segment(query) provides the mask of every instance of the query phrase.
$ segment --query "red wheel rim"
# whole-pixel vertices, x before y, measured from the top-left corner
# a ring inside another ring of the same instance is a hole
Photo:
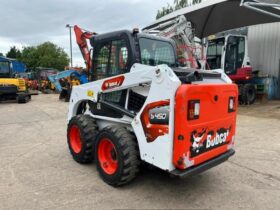
[[[72,127],[71,125],[70,132],[70,145],[72,149],[75,153],[79,153],[80,152],[82,148],[82,144],[80,134],[80,130],[78,126],[74,125]]]
[[[110,175],[114,174],[116,172],[118,165],[117,154],[115,146],[108,138],[102,138],[100,142],[98,148],[98,157],[100,165],[104,172]]]

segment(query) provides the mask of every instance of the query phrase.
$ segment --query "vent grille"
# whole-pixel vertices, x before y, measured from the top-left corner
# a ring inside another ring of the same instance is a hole
[[[129,94],[128,109],[136,112],[139,112],[143,105],[144,105],[146,98],[146,97],[132,91],[131,90]]]
[[[25,90],[25,83],[24,79],[19,79],[19,90]]]

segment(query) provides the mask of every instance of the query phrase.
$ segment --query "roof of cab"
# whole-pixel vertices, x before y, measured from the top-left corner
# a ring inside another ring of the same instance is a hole
[[[100,34],[93,36],[90,40],[91,45],[93,46],[94,44],[94,42],[104,41],[109,40],[113,38],[116,39],[120,38],[124,36],[131,37],[133,37],[133,31],[129,30],[121,30],[117,31],[107,33],[101,34]],[[147,38],[156,40],[169,42],[173,42],[174,41],[168,38],[158,36],[145,33],[137,33],[137,37],[140,38]]]

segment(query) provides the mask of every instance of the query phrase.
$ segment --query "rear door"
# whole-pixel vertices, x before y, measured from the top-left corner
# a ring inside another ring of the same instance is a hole
[[[235,133],[236,121],[236,108],[238,100],[238,87],[234,84],[192,84],[188,85],[180,85],[176,94],[174,134],[174,148],[173,163],[177,168],[182,169],[197,165],[213,158],[231,149]]]

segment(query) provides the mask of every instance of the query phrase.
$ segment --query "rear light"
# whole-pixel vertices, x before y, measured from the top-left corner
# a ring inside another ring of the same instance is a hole
[[[231,97],[229,98],[228,111],[229,113],[234,112],[236,109],[236,98],[235,97]]]
[[[190,100],[188,103],[188,120],[192,120],[199,119],[200,109],[200,100]]]

